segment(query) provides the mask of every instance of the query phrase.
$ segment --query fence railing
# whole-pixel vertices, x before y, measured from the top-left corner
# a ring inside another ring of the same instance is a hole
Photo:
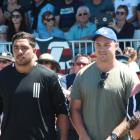
[[[75,54],[80,53],[84,53],[86,54],[91,53],[95,51],[94,45],[94,41],[88,40],[78,40],[76,41],[68,41],[69,46],[72,51],[72,56],[75,56]],[[122,43],[121,46],[123,43],[124,48],[127,47],[128,47],[127,44],[129,41],[129,47],[132,47],[136,49],[140,46],[140,39],[120,39],[118,40],[119,44]],[[9,52],[10,51],[11,53],[12,49],[11,46],[11,42],[0,42],[0,47],[2,46],[6,46]],[[42,41],[44,41],[43,39]],[[41,42],[41,39],[40,40]],[[48,45],[49,47],[49,44]],[[38,48],[39,50],[39,47]],[[59,47],[58,48],[59,50]],[[62,47],[61,48],[62,50]]]
[[[94,41],[88,40],[68,41],[70,42],[62,41],[58,41],[42,40],[41,39],[37,40],[36,48],[37,50],[37,55],[39,55],[46,52],[51,53],[51,54],[55,59],[55,60],[59,62],[61,69],[63,72],[61,73],[67,73],[66,70],[70,68],[69,62],[71,61],[72,57],[74,57],[77,53],[81,53],[90,54],[95,51],[94,45]],[[125,47],[123,48],[128,47],[128,43],[126,42],[129,42],[129,47],[132,47],[136,49],[140,46],[140,39],[120,39],[122,40],[118,40],[119,44],[123,45]],[[5,43],[0,42],[0,48],[4,47],[4,46],[6,47],[8,51],[12,52],[11,42],[3,42]]]

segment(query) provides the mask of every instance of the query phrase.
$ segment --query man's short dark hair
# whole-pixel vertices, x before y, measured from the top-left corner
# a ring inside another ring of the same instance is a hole
[[[12,38],[12,46],[14,42],[14,41],[20,39],[27,39],[28,40],[30,45],[34,48],[36,43],[35,37],[31,34],[26,32],[19,32],[15,34],[14,34]]]

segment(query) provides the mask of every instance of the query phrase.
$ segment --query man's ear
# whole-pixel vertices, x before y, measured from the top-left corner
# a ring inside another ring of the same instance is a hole
[[[37,49],[36,48],[33,48],[33,51],[36,55]]]

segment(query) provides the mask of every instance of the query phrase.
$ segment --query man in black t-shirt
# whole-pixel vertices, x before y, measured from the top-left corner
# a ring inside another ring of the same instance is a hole
[[[52,71],[36,63],[34,57],[35,47],[34,49],[35,44],[35,40],[30,33],[20,32],[13,37],[12,44],[13,54],[15,59],[15,63],[7,67],[0,72],[0,98],[3,102],[3,108],[4,116],[2,124],[1,136],[1,140],[56,140],[55,125],[55,116],[57,116],[58,124],[60,131],[60,139],[67,140],[67,114],[68,114],[64,96],[56,76]]]

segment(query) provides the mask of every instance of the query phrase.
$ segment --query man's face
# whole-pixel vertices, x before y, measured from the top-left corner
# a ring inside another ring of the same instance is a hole
[[[6,59],[0,58],[0,70],[4,69],[4,68],[12,63],[12,61]]]
[[[30,45],[28,40],[26,39],[17,39],[19,40],[15,40],[13,44],[13,54],[15,59],[15,63],[18,65],[28,65],[32,60],[34,56],[34,50],[31,45]]]
[[[78,58],[74,64],[73,64],[72,68],[74,73],[78,73],[81,68],[82,70],[82,68],[90,63],[88,58],[83,56],[82,56],[78,57]]]
[[[78,14],[77,15],[77,21],[80,23],[87,23],[89,18],[89,16],[88,12],[84,10],[80,10]]]
[[[105,37],[101,36],[97,37],[95,41],[95,45],[97,60],[101,62],[106,62],[104,63],[109,62],[110,62],[110,60],[112,61],[113,60],[115,56],[115,52],[117,47],[117,43],[114,41]]]

